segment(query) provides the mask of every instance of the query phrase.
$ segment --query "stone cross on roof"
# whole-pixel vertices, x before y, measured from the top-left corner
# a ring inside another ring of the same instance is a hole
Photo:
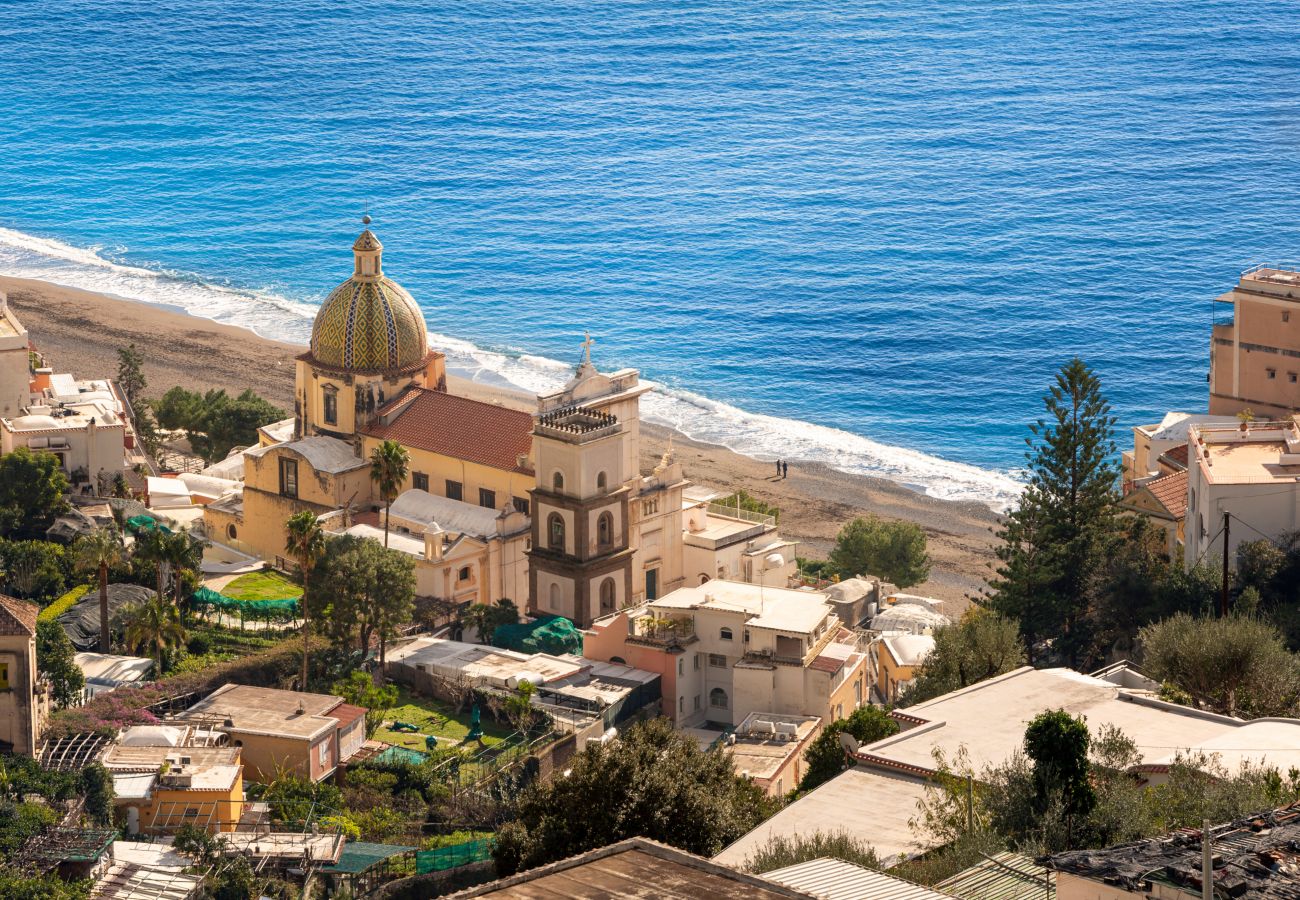
[[[591,348],[595,342],[589,332],[584,332],[584,340],[581,345],[583,348],[583,356],[582,365],[587,366],[591,366]]]

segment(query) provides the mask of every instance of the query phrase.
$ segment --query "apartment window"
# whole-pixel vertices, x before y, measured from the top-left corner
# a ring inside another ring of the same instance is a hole
[[[684,676],[684,660],[679,658],[678,663],[678,676]]]
[[[9,666],[8,662],[0,663],[0,690],[7,690],[10,688],[9,677]]]
[[[653,600],[658,599],[658,581],[659,569],[648,569],[645,574],[645,595],[648,600]]]
[[[298,498],[298,473],[297,460],[281,458],[279,462],[280,488],[280,495],[293,498]]]
[[[1274,380],[1276,376],[1276,370],[1269,367],[1266,371],[1266,376],[1268,380]]]
[[[694,669],[698,671],[700,668],[700,654],[694,654],[693,665]]]
[[[445,482],[446,492],[446,498],[459,501],[463,499],[463,485],[457,481],[448,480]]]
[[[457,580],[460,582],[466,582],[470,580],[471,574],[471,568],[468,566],[464,566],[459,569],[457,575]]]
[[[565,548],[565,524],[563,519],[559,513],[551,513],[548,519],[548,545],[550,549],[563,552]]]
[[[326,388],[323,395],[323,417],[326,424],[332,425],[337,424],[337,391],[334,389]]]
[[[708,654],[708,660],[710,667],[722,668],[726,668],[726,658],[724,655],[716,654]]]
[[[496,498],[495,491],[483,488],[479,488],[479,506],[490,509],[496,509]]]
[[[729,641],[733,640],[733,634],[732,629],[725,627],[720,629],[719,636],[721,640]]]
[[[529,499],[514,496],[512,499],[513,506],[516,511],[528,516],[530,510]]]
[[[658,498],[643,500],[642,507],[643,515],[648,516],[658,513],[659,503]]]
[[[414,489],[417,490],[428,492],[429,488],[429,478],[427,473],[415,472],[412,476],[412,484]]]
[[[710,691],[709,698],[710,707],[721,709],[728,709],[728,697],[726,691],[720,688],[715,688]]]
[[[1290,311],[1283,311],[1281,315],[1282,315],[1282,322],[1285,323],[1289,322],[1290,315]]]
[[[700,695],[694,695],[694,711],[699,711],[701,707],[701,700]]]
[[[1288,379],[1290,383],[1297,383],[1297,372],[1288,372]]]

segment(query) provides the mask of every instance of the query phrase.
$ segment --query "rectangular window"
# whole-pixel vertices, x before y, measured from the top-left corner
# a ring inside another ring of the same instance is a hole
[[[285,497],[298,498],[298,474],[297,461],[293,459],[281,458],[279,462],[280,486],[280,494]]]
[[[700,668],[700,654],[696,653],[694,656],[693,665],[694,663],[694,669],[698,671]]]
[[[0,690],[7,690],[10,688],[9,677],[9,665],[6,661],[5,663],[0,663]]]
[[[694,698],[694,710],[699,711],[701,707],[701,700],[700,695],[696,694]]]
[[[716,654],[708,654],[708,662],[711,667],[726,668],[726,658],[724,655]]]
[[[679,658],[678,663],[678,675],[683,677],[684,673],[684,660]]]
[[[331,425],[337,424],[337,393],[332,390],[326,390],[323,396],[323,415],[325,423]]]
[[[658,569],[651,569],[646,571],[646,586],[645,595],[647,600],[653,600],[658,599]]]
[[[679,713],[684,713],[684,697],[679,697]]]
[[[1274,380],[1276,376],[1276,370],[1271,368],[1266,369],[1266,376],[1268,380]]]
[[[1297,372],[1288,372],[1288,377],[1289,383],[1297,383]]]
[[[490,509],[496,509],[496,498],[495,491],[483,488],[479,488],[479,506]]]
[[[463,486],[459,481],[446,480],[446,498],[459,501],[463,499]]]
[[[429,488],[429,478],[426,473],[416,472],[412,476],[412,484],[414,489],[417,490],[428,492]]]
[[[517,496],[512,498],[513,506],[515,510],[526,515],[528,515],[530,511],[529,499],[518,497]]]
[[[1285,323],[1289,322],[1290,312],[1285,310],[1282,314],[1282,321]]]

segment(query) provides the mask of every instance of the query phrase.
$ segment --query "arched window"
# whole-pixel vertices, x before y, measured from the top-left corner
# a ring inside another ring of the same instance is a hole
[[[553,475],[552,483],[553,485],[553,491],[557,493],[562,492],[564,488],[564,478],[562,472],[556,471]]]
[[[565,524],[561,514],[552,512],[548,518],[548,545],[550,549],[562,552],[565,550]]]
[[[699,577],[699,584],[703,585],[709,581],[710,581],[710,577],[707,574],[701,573]]]
[[[597,490],[603,492],[607,490],[607,477],[606,472],[602,471],[597,474],[596,484]]]
[[[710,691],[709,698],[710,706],[714,708],[723,709],[728,709],[728,697],[725,691],[721,688],[715,688]]]
[[[726,627],[722,627],[719,634],[721,640],[725,640],[729,641],[733,640],[733,634],[732,629]]]
[[[608,512],[604,512],[598,516],[597,525],[597,544],[599,549],[607,549],[613,544],[613,519],[612,514]]]
[[[618,656],[611,656],[610,663],[615,664],[626,665],[626,661],[622,657]]]
[[[602,615],[613,613],[616,609],[616,585],[613,578],[606,578],[601,582],[599,590],[600,610]]]
[[[560,588],[558,584],[553,582],[550,586],[549,591],[549,604],[551,609],[558,611],[560,608]]]

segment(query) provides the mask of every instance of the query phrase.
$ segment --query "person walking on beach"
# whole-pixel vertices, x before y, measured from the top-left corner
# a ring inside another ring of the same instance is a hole
[[[781,464],[782,474],[782,479],[788,477],[788,462],[783,460]]]
[[[779,459],[777,459],[775,465],[776,463],[776,472],[778,478],[782,477],[782,471],[783,473],[782,465],[782,461]]]

